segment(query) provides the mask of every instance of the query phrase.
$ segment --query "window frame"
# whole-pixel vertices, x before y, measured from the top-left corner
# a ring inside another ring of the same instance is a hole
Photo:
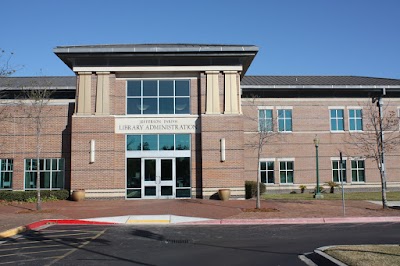
[[[130,79],[126,80],[126,93],[125,100],[126,98],[125,111],[125,115],[152,115],[150,116],[159,115],[191,115],[191,79],[187,78],[175,78],[171,79],[167,78],[151,78],[149,79]],[[163,95],[160,92],[160,82],[164,81],[173,81],[173,95]],[[156,95],[145,95],[144,90],[144,82],[148,82],[151,81],[156,81],[157,87],[156,91]],[[129,87],[129,82],[134,82],[132,81],[140,82],[140,95],[129,95],[128,91]],[[156,113],[146,113],[146,109],[143,108],[145,100],[156,100]],[[177,82],[181,82],[179,81],[184,81],[188,83],[188,95],[177,95]],[[137,113],[129,113],[129,99],[138,99],[140,102],[139,112]],[[162,108],[162,99],[172,99],[173,105],[172,103],[173,112],[160,112]],[[179,112],[177,100],[184,99],[187,101],[187,112]]]
[[[337,183],[341,183],[341,181],[339,179],[339,175],[340,167],[339,169],[340,163],[340,158],[331,158],[332,180],[331,178],[332,181]],[[343,175],[344,173],[343,183],[347,183],[347,158],[342,158],[343,162]],[[335,173],[337,171],[338,180],[337,181],[334,179]],[[337,163],[338,168],[334,168],[334,163]]]
[[[363,124],[363,112],[362,108],[358,107],[348,107],[348,127],[349,131],[354,132],[362,132],[363,130],[364,125]],[[361,128],[360,130],[357,126],[357,121],[361,121]],[[351,126],[353,119],[354,121],[354,128],[353,130]],[[361,113],[360,117],[357,116],[357,111],[360,111]],[[354,117],[351,116],[351,112],[354,111]]]
[[[45,173],[50,173],[49,180],[49,187],[40,187],[40,190],[61,190],[65,188],[65,158],[39,158],[39,162],[41,161],[46,162],[42,165],[41,163],[39,166],[40,167],[39,172],[40,174]],[[37,162],[37,158],[25,158],[24,161],[24,191],[31,190],[37,190],[36,177],[37,169],[34,169],[34,165],[38,166]],[[57,173],[62,173],[62,187],[54,187],[53,182],[53,175]],[[32,181],[34,186],[30,187],[27,187],[27,174],[33,174],[34,179],[36,180]],[[57,169],[53,169],[53,162],[55,159],[57,163],[56,168]],[[47,161],[51,162],[48,170],[47,168]],[[61,166],[62,164],[62,170]]]
[[[267,158],[265,159],[260,159],[259,164],[259,168],[260,182],[264,183],[265,185],[272,185],[276,184],[275,173],[275,159]],[[269,180],[269,173],[272,173],[272,178],[273,182],[268,182]],[[265,172],[265,178],[266,176],[265,182],[262,181],[262,173]],[[268,169],[268,163],[272,163],[273,165],[272,164],[273,169]],[[261,166],[262,163],[266,163],[266,168],[263,170]]]
[[[279,164],[279,184],[288,185],[293,185],[294,183],[294,166],[295,160],[293,159],[280,159],[278,160]],[[288,182],[288,172],[292,172],[292,182]],[[282,180],[281,175],[283,171],[285,174],[285,181],[287,182],[282,182]],[[287,164],[290,163],[292,163],[292,169],[290,169],[288,170]],[[286,169],[281,169],[281,163],[285,163]]]
[[[333,132],[344,132],[345,130],[345,108],[343,107],[331,107],[330,109],[329,107],[330,125],[330,131]],[[335,121],[335,123],[336,129],[333,129],[332,126],[332,122]],[[342,111],[342,117],[338,116],[338,111]],[[335,111],[335,117],[332,117],[332,111]],[[343,129],[338,129],[339,127],[339,125],[341,125]]]
[[[293,108],[289,107],[278,107],[277,110],[277,131],[283,133],[289,133],[293,132]],[[286,112],[290,112],[290,118],[286,117]],[[281,130],[280,123],[281,119],[283,122],[283,127]],[[282,111],[283,111],[283,117],[278,113]],[[288,125],[290,125],[290,130],[288,130]],[[287,122],[289,121],[290,123]]]
[[[365,164],[365,159],[355,158],[354,158],[350,160],[350,165],[351,173],[352,183],[365,183],[366,178]],[[363,179],[365,180],[360,181],[360,171],[364,172],[363,173]],[[353,173],[356,172],[356,180],[353,179]],[[359,167],[359,163],[362,162],[363,162],[363,167]],[[356,166],[354,169],[353,166],[353,162],[356,162]]]
[[[258,110],[258,132],[273,132],[274,130],[274,123],[273,108],[267,108],[259,107]],[[267,110],[269,114],[270,112],[271,117],[267,117]],[[266,130],[262,130],[262,125],[265,126]],[[264,112],[264,117],[261,117],[261,113]],[[263,124],[261,122],[262,120]],[[270,122],[269,123],[269,124],[266,123]]]
[[[11,158],[1,158],[0,161],[0,190],[12,190],[13,184],[13,176],[14,164],[14,160]],[[9,177],[9,179],[7,187],[6,188],[4,184],[5,182],[4,180],[7,173]],[[5,169],[3,169],[3,164],[5,164]]]

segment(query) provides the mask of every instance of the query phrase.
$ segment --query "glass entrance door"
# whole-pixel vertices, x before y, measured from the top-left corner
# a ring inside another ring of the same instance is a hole
[[[165,199],[172,198],[176,198],[174,193],[175,189],[175,177],[174,158],[143,158],[142,161],[142,169],[143,185],[142,189],[143,193],[143,198]]]

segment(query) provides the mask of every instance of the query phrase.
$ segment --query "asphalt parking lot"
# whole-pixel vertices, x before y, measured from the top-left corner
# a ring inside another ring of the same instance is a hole
[[[53,225],[41,228],[35,231],[29,231],[16,237],[6,239],[0,243],[0,265],[104,265],[210,265],[299,265],[304,266],[305,264],[301,257],[307,254],[307,258],[317,262],[311,253],[318,247],[344,244],[349,245],[372,244],[398,244],[398,235],[400,235],[400,227],[397,223],[357,224],[267,225],[127,225]],[[318,260],[318,265],[331,265],[324,261]]]
[[[0,265],[5,265],[9,264],[18,265],[52,265],[58,262],[74,252],[84,247],[91,242],[94,241],[105,232],[106,228],[97,226],[48,226],[50,227],[39,229],[41,230],[30,231],[22,235],[21,235],[1,241],[0,248]]]

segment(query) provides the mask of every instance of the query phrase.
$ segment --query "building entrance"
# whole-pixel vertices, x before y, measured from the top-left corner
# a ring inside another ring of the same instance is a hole
[[[175,158],[143,158],[142,161],[142,184],[143,198],[152,199],[166,199],[175,198],[175,182],[176,178],[175,171]]]

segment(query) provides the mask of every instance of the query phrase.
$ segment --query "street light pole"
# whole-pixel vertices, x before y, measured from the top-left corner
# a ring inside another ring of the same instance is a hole
[[[316,177],[317,185],[314,196],[315,199],[322,199],[323,197],[323,196],[320,192],[319,187],[320,189],[319,182],[319,152],[318,154],[319,144],[320,140],[319,139],[316,135],[313,141],[314,141],[316,152]]]

